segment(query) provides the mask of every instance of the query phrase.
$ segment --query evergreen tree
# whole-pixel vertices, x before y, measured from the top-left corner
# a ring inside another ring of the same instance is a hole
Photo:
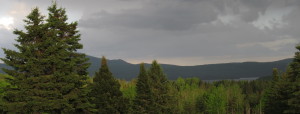
[[[102,56],[101,67],[97,73],[96,71],[95,77],[94,75],[93,82],[91,88],[90,96],[92,97],[91,99],[91,103],[95,104],[97,111],[97,113],[104,114],[108,114],[127,113],[128,109],[128,100],[126,99],[122,96],[122,92],[120,90],[120,85],[118,81],[114,78],[107,65],[107,62],[104,56],[103,58]]]
[[[286,82],[285,78],[278,73],[278,69],[274,68],[273,71],[273,77],[271,85],[267,90],[264,97],[264,112],[267,114],[281,114],[288,108],[287,101],[289,95],[289,91],[287,88],[288,86]]]
[[[278,71],[275,67],[273,70],[273,75],[272,84],[265,94],[264,108],[264,112],[267,114],[279,113],[277,114],[279,114],[283,112],[283,110],[279,111],[277,109],[281,107],[279,107],[281,103],[280,102],[278,98],[279,95],[278,94],[279,75]]]
[[[152,112],[150,113],[174,113],[175,107],[175,101],[173,96],[171,95],[170,90],[170,85],[165,74],[164,74],[162,69],[159,64],[155,61],[153,61],[148,73],[149,75],[152,99],[153,101],[151,104]]]
[[[289,109],[286,110],[285,113],[299,113],[300,111],[300,45],[299,43],[296,47],[297,51],[295,54],[293,61],[290,65],[289,68],[290,71],[288,71],[289,85],[291,94],[289,99],[288,100]]]
[[[48,8],[49,16],[46,22],[43,17],[39,12],[38,8],[33,9],[25,21],[25,32],[21,30],[15,30],[14,34],[18,35],[18,39],[16,41],[20,43],[15,45],[19,51],[3,49],[6,57],[1,59],[8,65],[14,69],[4,69],[5,72],[15,78],[11,81],[12,86],[6,89],[7,94],[4,97],[4,104],[6,112],[23,113],[45,112],[52,113],[63,113],[86,112],[90,105],[86,97],[86,92],[84,86],[86,83],[87,74],[86,69],[90,65],[86,63],[87,59],[84,54],[77,53],[77,50],[83,47],[78,41],[81,40],[77,30],[77,23],[67,23],[67,17],[65,13],[65,9],[57,8],[56,3]]]
[[[142,63],[140,66],[140,70],[137,81],[136,88],[136,94],[137,92],[134,102],[133,109],[134,113],[144,113],[151,112],[151,104],[153,101],[151,94],[150,82],[149,77],[145,68],[144,64]]]

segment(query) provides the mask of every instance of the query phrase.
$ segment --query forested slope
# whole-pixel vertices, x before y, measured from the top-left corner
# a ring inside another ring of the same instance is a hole
[[[277,68],[282,71],[284,71],[288,65],[293,59],[284,59],[279,61],[269,62],[251,62],[233,63],[211,64],[206,65],[188,66],[182,66],[163,64],[161,65],[165,72],[168,78],[172,80],[176,79],[179,77],[187,78],[192,77],[197,77],[204,80],[208,80],[231,79],[245,78],[254,77],[259,77],[270,76],[272,72],[272,68]],[[110,68],[115,77],[121,79],[130,80],[134,78],[138,75],[139,65],[135,64],[131,64],[123,60],[119,59],[117,60],[109,60],[107,61]],[[88,69],[89,75],[93,76],[95,72],[99,69],[101,64],[100,62],[100,58],[95,57],[91,56],[87,56],[89,59],[88,63],[92,63]],[[0,63],[0,67],[8,67],[5,65]],[[146,68],[150,66],[149,64],[145,64]],[[0,73],[4,73],[1,70]]]

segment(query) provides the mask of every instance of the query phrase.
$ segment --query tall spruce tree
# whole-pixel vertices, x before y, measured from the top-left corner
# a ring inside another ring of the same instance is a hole
[[[267,90],[264,97],[264,112],[267,114],[281,114],[288,108],[287,103],[288,96],[287,96],[289,92],[287,90],[286,80],[281,76],[280,75],[277,68],[274,68],[273,71],[273,78],[271,84],[271,85]]]
[[[174,98],[170,93],[170,84],[160,65],[156,62],[158,61],[153,61],[150,68],[148,73],[149,75],[152,99],[153,101],[151,104],[151,108],[152,112],[150,113],[174,113],[175,109],[175,105],[174,107],[175,102]]]
[[[90,105],[87,99],[84,85],[86,85],[87,73],[86,69],[90,66],[86,62],[85,54],[77,53],[77,50],[83,47],[78,41],[80,40],[80,35],[77,30],[77,23],[67,23],[67,16],[64,8],[57,8],[56,2],[48,8],[49,14],[48,19],[45,21],[43,16],[39,13],[38,8],[33,9],[24,22],[26,23],[25,28],[25,32],[21,30],[15,30],[14,34],[18,35],[16,47],[17,47],[18,51],[3,49],[6,57],[1,59],[8,65],[14,69],[3,69],[6,73],[16,78],[11,82],[12,86],[6,89],[7,94],[3,97],[4,101],[5,111],[15,113],[39,113],[43,112],[50,113],[64,113],[87,112]]]
[[[96,72],[95,76],[94,76],[92,85],[91,86],[91,90],[90,95],[91,99],[91,103],[95,104],[97,112],[97,113],[102,114],[110,114],[127,113],[128,109],[128,104],[129,104],[128,100],[124,98],[121,91],[120,90],[120,85],[118,81],[114,78],[107,65],[106,57],[102,57],[101,66],[101,67],[98,72]]]
[[[147,72],[143,63],[141,64],[140,65],[140,70],[137,81],[136,86],[136,96],[134,100],[133,111],[135,113],[147,113],[152,111],[151,105],[153,101],[151,92],[149,76],[147,73]]]
[[[289,70],[287,76],[288,74],[289,82],[289,87],[291,94],[288,100],[289,109],[286,110],[285,113],[299,113],[300,111],[300,45],[299,43],[296,47],[297,51],[295,54],[294,58],[292,62],[289,66]]]

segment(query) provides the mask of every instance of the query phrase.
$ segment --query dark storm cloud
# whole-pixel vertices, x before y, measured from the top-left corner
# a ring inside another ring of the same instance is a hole
[[[265,16],[265,18],[272,18],[270,14],[266,14],[268,10],[278,10],[275,8],[282,8],[295,7],[279,0],[190,0],[163,0],[159,1],[142,2],[140,7],[129,9],[121,10],[116,13],[104,10],[99,11],[94,14],[84,17],[80,21],[80,26],[84,29],[88,28],[98,30],[95,34],[100,34],[104,31],[102,35],[96,37],[94,41],[95,45],[97,41],[107,40],[111,42],[103,43],[101,51],[109,55],[122,56],[126,58],[143,57],[155,58],[190,57],[201,57],[205,59],[220,56],[230,56],[233,58],[247,58],[283,56],[292,55],[294,50],[294,46],[300,37],[286,37],[281,34],[274,35],[274,30],[290,35],[300,33],[295,31],[297,27],[295,27],[293,33],[284,32],[282,28],[269,30],[263,30],[253,25],[252,22],[269,21],[263,20],[259,20],[260,16]],[[290,18],[295,20],[300,19],[300,17]],[[289,19],[288,24],[293,22]],[[225,16],[232,16],[230,19]],[[107,34],[109,30],[112,34]],[[289,28],[293,26],[285,26]],[[300,14],[295,14],[299,16]]]
[[[91,17],[81,19],[80,22],[82,27],[94,27],[96,28],[101,27],[118,27],[141,28],[155,29],[172,30],[186,30],[195,27],[199,24],[204,23],[209,23],[217,19],[217,13],[211,5],[206,3],[202,3],[194,4],[172,1],[167,1],[163,2],[158,2],[150,3],[146,6],[139,9],[122,10],[121,13],[114,14],[103,11],[96,13],[92,14]]]
[[[204,23],[209,23],[216,20],[218,16],[223,15],[227,15],[233,13],[233,15],[238,15],[244,21],[249,23],[254,21],[258,19],[259,14],[264,14],[268,7],[272,4],[276,2],[280,2],[280,0],[167,0],[153,1],[141,0],[141,8],[128,9],[122,10],[117,13],[112,13],[102,10],[84,17],[80,21],[82,27],[110,27],[115,26],[139,28],[165,29],[168,30],[185,30],[194,27],[199,24]]]
[[[81,52],[100,57],[104,55],[111,59],[142,60],[148,62],[154,59],[160,60],[164,63],[181,64],[196,64],[237,61],[241,60],[245,61],[249,60],[256,61],[265,60],[269,60],[280,59],[284,57],[292,57],[295,44],[299,42],[300,16],[300,0],[90,0],[86,1],[80,0],[58,0],[58,5],[66,8],[69,18],[73,21],[79,20],[79,28],[84,48]],[[51,1],[19,0],[17,2],[26,4],[28,12],[33,6],[39,6],[44,12],[51,3]]]
[[[277,0],[241,0],[240,0],[242,4],[243,3],[245,5],[250,7],[253,8],[266,9],[272,2],[273,1],[273,2]]]
[[[232,10],[235,14],[240,15],[241,19],[242,19],[246,22],[252,22],[256,20],[259,16],[260,12],[262,14],[264,14],[266,10],[271,3],[273,3],[269,1],[271,0],[224,0],[226,1],[225,3],[227,7],[228,8]],[[237,5],[232,5],[232,4],[236,4]]]

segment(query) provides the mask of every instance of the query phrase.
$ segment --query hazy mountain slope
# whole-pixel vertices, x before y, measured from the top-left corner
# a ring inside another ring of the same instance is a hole
[[[239,78],[258,77],[269,76],[272,72],[272,68],[277,68],[284,71],[287,66],[293,59],[285,59],[281,60],[272,62],[252,62],[234,63],[212,64],[205,65],[189,66],[181,66],[162,64],[163,69],[169,79],[176,79],[179,77],[198,77],[204,80],[223,79],[235,79]],[[139,65],[127,63],[127,62],[120,59],[116,60],[109,60],[107,61],[111,71],[115,77],[122,79],[130,80],[134,78],[138,75]],[[90,59],[89,62],[92,63],[88,70],[90,75],[93,76],[95,72],[99,69],[100,65],[100,58],[90,56],[86,56]],[[7,67],[7,66],[3,64],[0,64],[0,68]],[[146,68],[150,66],[149,64],[146,64]]]
[[[239,78],[258,77],[267,76],[271,74],[272,72],[272,68],[277,68],[281,70],[285,70],[286,66],[291,62],[291,59],[284,59],[286,60],[282,60],[273,62],[266,62],[262,63],[256,62],[233,63],[217,64],[204,65],[181,67],[169,67],[163,66],[167,73],[171,79],[175,78],[179,76],[186,77],[199,77],[202,79],[228,79]]]
[[[139,65],[131,64],[124,61],[120,59],[116,60],[107,60],[107,63],[110,69],[114,76],[118,78],[123,79],[129,80],[137,76],[139,69]],[[100,60],[102,59],[90,56],[86,56],[90,59],[89,62],[92,63],[90,67],[89,66],[88,71],[91,77],[92,76],[96,73],[95,72],[99,70],[101,64]]]
[[[202,79],[231,79],[238,78],[257,77],[261,77],[271,75],[272,71],[272,68],[277,68],[284,71],[287,66],[292,60],[293,59],[283,59],[285,60],[281,60],[272,62],[251,62],[235,63],[213,64],[206,65],[188,66],[181,66],[162,64],[161,67],[162,65],[164,71],[167,75],[169,79],[176,79],[179,77],[198,77]],[[128,80],[134,78],[138,75],[139,67],[139,65],[133,64],[128,63],[122,60],[109,60],[108,63],[109,67],[116,77],[123,79],[127,79]],[[93,75],[95,70],[99,68],[100,64],[100,59],[95,57],[87,56],[90,58],[90,62],[93,63],[91,67],[89,69],[90,74]],[[149,67],[149,64],[146,64],[146,67]]]

